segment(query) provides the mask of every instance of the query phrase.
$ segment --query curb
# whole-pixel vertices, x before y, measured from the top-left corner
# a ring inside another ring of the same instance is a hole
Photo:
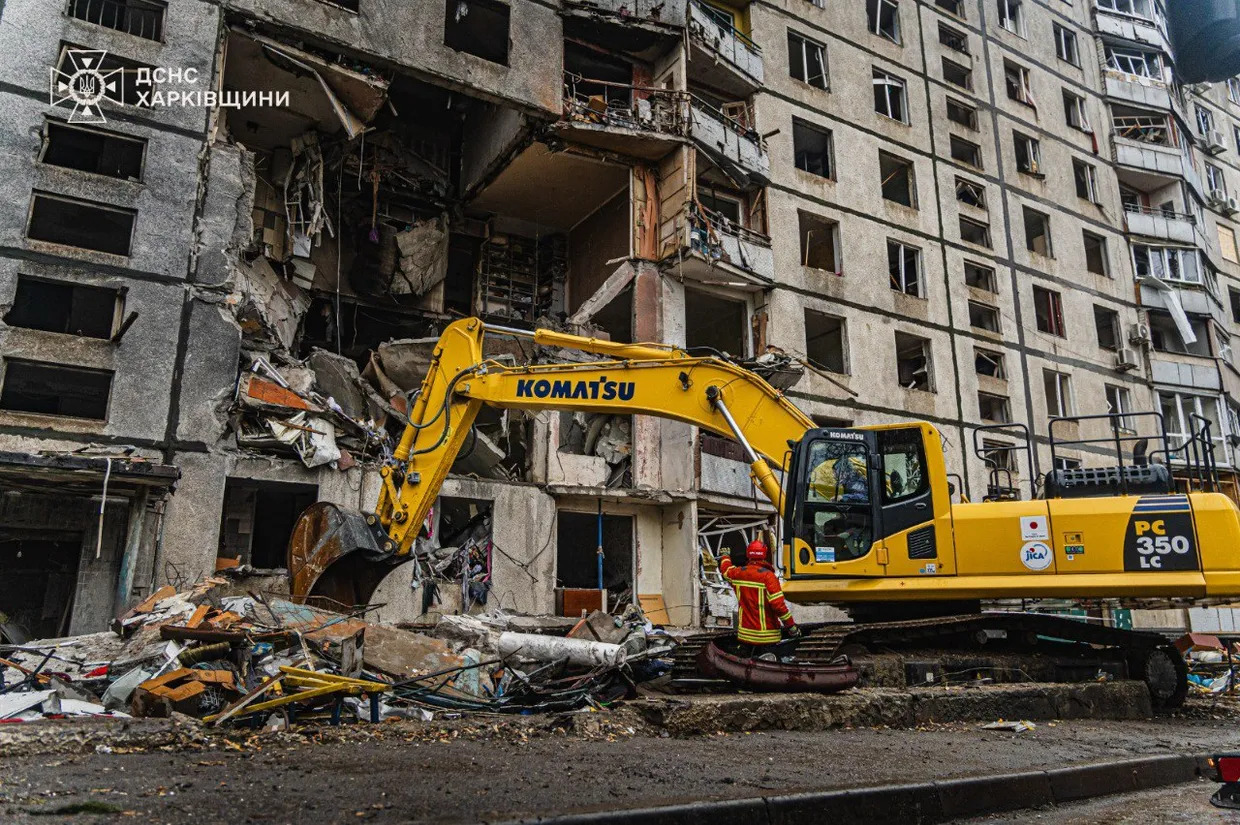
[[[884,820],[923,825],[1059,804],[1189,782],[1204,774],[1206,756],[1173,754],[1057,769],[929,782],[789,794],[511,820],[506,825],[734,825],[796,825],[831,821],[832,825],[868,825]]]

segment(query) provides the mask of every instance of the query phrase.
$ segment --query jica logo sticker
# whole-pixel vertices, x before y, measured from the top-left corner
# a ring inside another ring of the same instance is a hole
[[[1025,567],[1034,571],[1041,571],[1046,569],[1051,565],[1053,558],[1053,551],[1049,545],[1041,541],[1029,541],[1023,545],[1020,552],[1021,560]]]

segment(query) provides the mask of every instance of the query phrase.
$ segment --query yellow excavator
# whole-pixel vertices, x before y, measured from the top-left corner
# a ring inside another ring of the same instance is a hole
[[[698,355],[663,344],[625,344],[541,329],[532,332],[491,325],[472,317],[448,325],[438,342],[393,458],[381,471],[382,485],[374,511],[363,514],[320,501],[300,516],[289,543],[290,590],[298,599],[319,596],[349,605],[366,603],[391,566],[407,561],[445,477],[466,442],[480,407],[649,415],[682,421],[737,441],[748,458],[753,482],[782,517],[781,564],[785,595],[794,602],[842,604],[861,622],[832,630],[835,649],[882,648],[912,643],[931,648],[962,640],[1021,649],[1062,643],[1116,654],[1135,678],[1145,679],[1157,704],[1178,705],[1186,691],[1184,662],[1163,636],[1043,614],[979,612],[980,601],[1003,599],[1155,599],[1189,604],[1240,596],[1240,511],[1201,471],[1199,489],[1179,490],[1167,465],[1191,452],[1197,468],[1212,471],[1208,422],[1190,444],[1172,449],[1162,428],[1162,448],[1147,455],[1145,439],[1126,461],[1126,421],[1110,420],[1118,465],[1104,468],[1060,468],[1047,474],[1041,497],[1024,500],[1003,494],[978,502],[954,501],[939,430],[923,422],[852,428],[820,428],[759,375],[718,354]],[[483,356],[487,336],[516,336],[550,348],[576,349],[601,357],[588,363],[512,364]]]

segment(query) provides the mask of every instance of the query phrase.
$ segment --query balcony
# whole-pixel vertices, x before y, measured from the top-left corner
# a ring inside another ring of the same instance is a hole
[[[1115,162],[1120,166],[1135,171],[1135,173],[1120,172],[1120,178],[1143,190],[1157,188],[1171,178],[1183,179],[1194,189],[1199,198],[1205,198],[1202,182],[1195,168],[1178,147],[1151,139],[1147,133],[1118,125],[1113,134],[1113,154]]]
[[[685,141],[690,135],[690,98],[687,92],[628,85],[586,78],[566,72],[564,91],[563,116],[555,129],[564,137],[585,145],[635,158],[657,160]]]
[[[1123,73],[1110,68],[1104,68],[1104,89],[1106,97],[1145,108],[1151,108],[1163,111],[1171,111],[1176,104],[1167,84],[1161,80],[1150,78],[1142,75]]]
[[[695,0],[690,0],[688,19],[690,46],[688,72],[694,80],[740,98],[748,97],[764,84],[764,65],[760,49],[749,37],[734,28],[731,23],[709,7]]]
[[[1139,206],[1125,205],[1125,218],[1127,232],[1138,235],[1186,244],[1197,243],[1196,220],[1190,215]]]
[[[1174,354],[1152,353],[1151,358],[1152,380],[1157,384],[1191,388],[1196,390],[1217,391],[1221,388],[1219,370],[1213,359],[1207,356],[1186,355],[1178,356]],[[1184,360],[1169,360],[1177,357]]]
[[[699,98],[692,96],[690,106],[690,137],[698,149],[710,157],[736,182],[747,181],[750,185],[763,186],[770,181],[770,163],[765,143],[754,129]]]
[[[690,204],[674,220],[674,237],[663,258],[663,267],[685,277],[705,283],[758,290],[774,282],[774,262],[770,238],[764,234],[737,225],[724,216],[695,204]]]
[[[1164,21],[1157,22],[1138,16],[1117,14],[1105,9],[1097,9],[1096,24],[1098,33],[1104,36],[1121,39],[1157,49],[1166,54],[1171,54],[1171,48]]]
[[[564,7],[566,15],[595,20],[600,19],[606,23],[629,27],[636,26],[669,34],[674,34],[686,25],[686,0],[565,0]]]

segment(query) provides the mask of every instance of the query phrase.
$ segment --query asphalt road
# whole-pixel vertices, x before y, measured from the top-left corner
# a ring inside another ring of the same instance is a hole
[[[1207,801],[1218,787],[1215,782],[1201,781],[1138,793],[1102,798],[1049,810],[1020,812],[967,821],[967,825],[1019,825],[1095,825],[1101,822],[1116,825],[1240,825],[1240,811],[1217,809]]]
[[[1163,753],[1189,753],[1240,748],[1240,731],[1233,720],[1159,720],[1144,722],[1064,722],[1040,724],[1035,731],[1018,734],[982,730],[975,722],[920,730],[848,729],[825,732],[775,732],[666,739],[603,726],[592,735],[566,734],[544,726],[516,732],[475,723],[464,730],[397,722],[333,732],[263,734],[223,745],[163,744],[161,749],[117,748],[111,753],[7,756],[0,774],[0,822],[31,825],[55,823],[216,823],[471,822],[529,815],[627,807],[1041,769]],[[72,813],[72,805],[92,804],[99,813]]]

